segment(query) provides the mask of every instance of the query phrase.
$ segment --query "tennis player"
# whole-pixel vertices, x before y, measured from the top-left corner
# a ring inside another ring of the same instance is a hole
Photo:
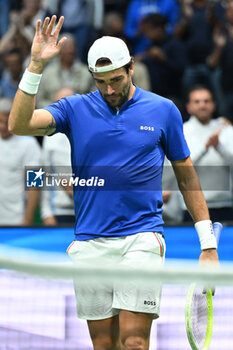
[[[114,37],[103,37],[95,41],[89,50],[88,59],[89,69],[96,83],[97,91],[84,95],[75,95],[63,99],[43,109],[35,109],[36,96],[41,76],[46,63],[58,54],[66,39],[57,40],[64,19],[62,16],[55,27],[56,16],[44,20],[43,24],[38,20],[31,51],[31,61],[23,76],[16,94],[10,115],[9,128],[11,132],[21,135],[50,135],[56,132],[66,133],[71,145],[73,168],[76,176],[81,176],[76,167],[89,169],[84,175],[96,176],[99,169],[105,187],[87,190],[75,185],[74,192],[75,212],[76,216],[75,239],[68,249],[68,253],[79,266],[87,261],[95,266],[99,262],[109,264],[127,266],[128,270],[137,267],[153,267],[164,262],[165,244],[163,234],[161,177],[164,158],[165,154],[172,163],[178,183],[188,209],[192,215],[200,241],[202,252],[199,260],[218,260],[217,247],[206,203],[199,185],[199,181],[190,159],[190,153],[183,134],[182,119],[178,110],[170,100],[139,88],[132,83],[134,64],[127,47],[123,41]],[[149,348],[149,340],[152,321],[159,316],[160,294],[160,287],[148,288],[130,281],[119,285],[81,286],[75,284],[78,316],[87,320],[91,338],[95,350],[124,349],[145,350]]]

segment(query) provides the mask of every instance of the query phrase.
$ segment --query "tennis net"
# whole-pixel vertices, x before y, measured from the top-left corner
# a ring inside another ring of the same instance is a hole
[[[153,322],[150,350],[186,350],[190,349],[186,335],[185,326],[185,299],[190,283],[197,282],[216,286],[216,292],[213,299],[214,307],[214,322],[213,335],[210,350],[233,350],[233,266],[229,264],[222,265],[220,269],[212,269],[205,267],[201,269],[197,267],[197,262],[183,261],[167,261],[164,267],[146,271],[138,269],[128,271],[124,269],[105,267],[84,266],[78,270],[63,255],[55,254],[35,253],[16,249],[11,255],[5,254],[0,250],[0,350],[82,350],[88,350],[92,349],[86,322],[77,318],[76,313],[75,297],[73,287],[73,277],[89,283],[105,283],[111,280],[123,282],[133,279],[148,286],[154,283],[163,283],[160,318]]]

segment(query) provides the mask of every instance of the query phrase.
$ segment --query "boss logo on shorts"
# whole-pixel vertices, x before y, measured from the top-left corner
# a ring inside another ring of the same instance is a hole
[[[147,305],[156,306],[156,301],[155,300],[153,301],[148,300],[144,300],[144,305]]]

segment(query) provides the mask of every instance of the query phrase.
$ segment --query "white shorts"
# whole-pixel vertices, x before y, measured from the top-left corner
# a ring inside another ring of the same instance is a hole
[[[96,266],[99,260],[105,266],[112,264],[119,267],[124,266],[128,269],[148,267],[154,268],[154,266],[163,265],[165,253],[165,243],[162,235],[154,232],[143,232],[123,237],[109,238],[101,238],[85,241],[73,241],[66,251],[72,259],[75,265],[81,265],[87,262]],[[120,310],[125,310],[153,314],[155,318],[159,317],[161,290],[161,284],[157,283],[149,287],[129,279],[129,281],[122,283],[105,283],[98,285],[91,283],[91,281],[80,284],[78,281],[74,280],[78,317],[88,320],[96,320],[108,318],[118,314]]]

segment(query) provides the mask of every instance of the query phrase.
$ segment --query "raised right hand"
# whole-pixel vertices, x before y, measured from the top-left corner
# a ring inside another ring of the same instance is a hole
[[[66,39],[65,37],[64,37],[58,41],[58,37],[64,20],[64,16],[60,17],[52,35],[52,31],[56,21],[56,17],[54,14],[52,18],[46,17],[43,23],[43,25],[41,20],[37,20],[36,31],[32,44],[31,53],[31,61],[28,70],[35,73],[42,73],[43,69],[47,62],[53,58],[58,55]],[[41,30],[41,23],[43,28]]]

